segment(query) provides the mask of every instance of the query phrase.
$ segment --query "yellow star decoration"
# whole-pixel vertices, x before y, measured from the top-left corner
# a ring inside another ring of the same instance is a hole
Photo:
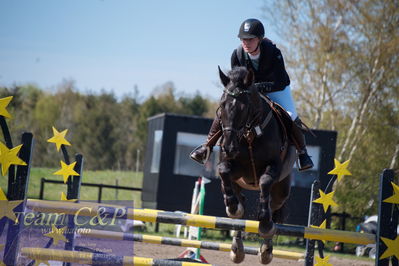
[[[311,226],[309,227],[314,228],[326,229],[326,220],[324,220],[320,225],[320,226],[311,225]],[[324,240],[321,241],[324,243],[326,243],[326,241]]]
[[[58,245],[58,241],[62,240],[60,241],[68,242],[68,241],[64,235],[64,231],[65,231],[67,227],[59,228],[57,228],[53,223],[52,226],[52,231],[49,233],[43,235],[52,238],[53,238],[54,244],[54,245]]]
[[[75,171],[73,169],[75,166],[76,162],[69,164],[69,165],[65,163],[62,161],[60,161],[61,165],[61,169],[53,173],[55,175],[62,175],[65,183],[67,182],[69,176],[79,176],[79,174]]]
[[[6,109],[6,108],[10,102],[13,98],[13,96],[8,96],[10,97],[1,98],[0,101],[0,115],[7,118],[11,118],[11,116],[7,110]]]
[[[387,198],[388,199],[383,200],[383,202],[391,203],[395,204],[399,204],[399,186],[392,182],[391,182],[393,189],[394,194],[392,196]]]
[[[15,222],[16,223],[18,223],[18,220],[13,211],[13,209],[17,207],[19,204],[23,202],[24,201],[8,201],[6,196],[2,189],[0,187],[0,220],[4,217],[6,217]]]
[[[381,255],[380,259],[389,258],[387,257],[396,256],[399,260],[399,237],[397,236],[395,240],[392,240],[387,238],[381,237],[381,239],[387,247],[386,251]]]
[[[65,136],[68,130],[66,128],[64,131],[60,132],[59,133],[55,127],[52,127],[54,136],[47,140],[47,142],[54,143],[56,144],[57,151],[59,151],[61,146],[62,145],[66,145],[70,146],[71,145],[65,138]]]
[[[26,165],[26,163],[20,159],[17,155],[22,147],[22,144],[15,147],[11,149],[8,149],[4,144],[0,142],[0,162],[2,166],[2,174],[4,177],[7,173],[10,166],[11,165]]]
[[[337,175],[338,182],[339,181],[340,181],[343,176],[346,175],[352,175],[347,168],[349,164],[350,160],[348,160],[341,164],[337,159],[334,159],[334,162],[335,168],[329,172],[328,173],[328,174],[333,175]]]
[[[315,266],[332,266],[332,264],[327,261],[329,261],[329,257],[331,256],[327,256],[324,258],[316,257],[316,262]]]
[[[324,212],[326,212],[327,211],[329,206],[337,206],[339,205],[335,202],[334,202],[332,198],[333,198],[335,191],[329,192],[331,193],[326,194],[321,190],[319,188],[320,196],[320,197],[312,202],[318,203],[323,205]]]
[[[63,191],[61,194],[61,201],[67,201],[74,202],[78,200],[76,199],[72,199],[68,200],[66,195]]]

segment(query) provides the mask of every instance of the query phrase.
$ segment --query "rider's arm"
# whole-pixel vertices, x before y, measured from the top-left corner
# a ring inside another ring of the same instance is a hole
[[[273,59],[272,64],[273,68],[272,77],[273,81],[271,82],[263,82],[255,83],[256,88],[261,92],[264,93],[279,91],[283,90],[284,88],[290,84],[290,81],[287,72],[286,73],[283,57],[279,49],[275,47],[275,50],[273,54]]]
[[[231,59],[231,68],[232,70],[235,66],[236,67],[240,66],[240,64],[237,53],[237,50],[235,49],[232,54]]]

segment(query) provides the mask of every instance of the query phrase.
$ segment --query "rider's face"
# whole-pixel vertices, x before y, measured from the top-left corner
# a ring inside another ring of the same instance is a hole
[[[257,48],[260,40],[258,39],[260,38],[252,38],[248,39],[241,39],[242,46],[245,52],[256,55],[259,51]]]

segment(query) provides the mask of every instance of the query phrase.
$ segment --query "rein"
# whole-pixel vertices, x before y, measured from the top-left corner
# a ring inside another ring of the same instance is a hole
[[[269,111],[262,124],[258,125],[254,127],[253,126],[252,124],[247,124],[247,129],[244,135],[244,137],[248,143],[248,147],[251,165],[255,184],[254,184],[257,188],[258,184],[258,181],[256,172],[256,168],[253,153],[253,146],[252,144],[256,136],[260,136],[261,135],[263,130],[267,125],[270,121],[272,116],[272,110],[269,110]],[[253,123],[259,116],[260,112],[258,112],[258,115],[256,115],[252,122]]]

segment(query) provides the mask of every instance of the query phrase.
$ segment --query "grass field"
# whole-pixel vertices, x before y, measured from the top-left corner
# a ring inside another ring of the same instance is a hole
[[[87,171],[83,171],[82,182],[91,183],[115,185],[124,186],[142,188],[143,172],[123,171],[113,171],[109,170],[99,171]],[[40,181],[42,177],[49,179],[62,181],[63,180],[62,176],[52,174],[60,169],[38,168],[32,168],[29,183],[28,198],[39,198],[40,186]],[[134,191],[120,190],[116,193],[116,189],[110,189],[104,188],[102,192],[102,200],[133,200],[135,207],[141,207],[141,193]],[[66,193],[67,185],[46,183],[44,191],[44,199],[49,200],[59,200],[62,192]],[[83,200],[97,200],[98,196],[98,188],[93,187],[81,186],[80,199]],[[7,183],[8,177],[2,177],[0,180],[0,186],[5,192],[7,189]]]

